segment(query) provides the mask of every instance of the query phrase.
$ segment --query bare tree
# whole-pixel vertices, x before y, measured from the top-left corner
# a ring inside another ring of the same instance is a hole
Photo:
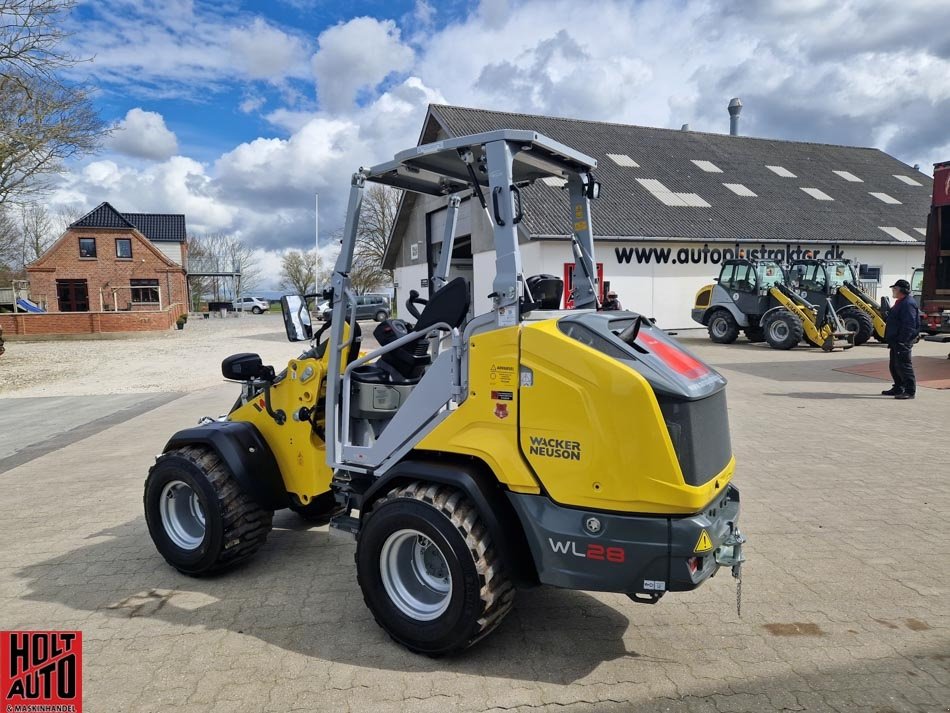
[[[61,29],[63,16],[76,5],[75,0],[0,0],[0,137],[0,203],[28,200],[48,188],[51,176],[61,170],[62,162],[94,151],[107,131],[94,108],[85,88],[66,84],[57,77],[57,71],[76,65],[77,60],[59,49],[64,33]]]
[[[384,269],[383,264],[386,249],[402,196],[402,191],[381,184],[372,184],[364,194],[354,253],[354,268],[351,274],[356,289],[363,293],[374,290],[392,282],[393,275],[391,270]],[[354,274],[359,275],[359,282],[354,278]]]
[[[43,206],[34,203],[20,207],[20,214],[21,266],[25,267],[43,255],[57,237],[54,230],[53,223],[47,211]]]
[[[281,287],[299,295],[312,294],[317,290],[317,276],[322,259],[315,250],[303,252],[298,250],[290,250],[283,255],[280,276]]]
[[[19,231],[16,224],[9,211],[0,206],[0,285],[14,278],[14,273],[18,271],[17,264],[20,258],[21,246]]]
[[[193,297],[198,298],[206,294],[212,296],[215,300],[234,299],[240,296],[238,292],[247,293],[256,289],[260,281],[260,270],[252,249],[243,240],[232,234],[212,233],[204,235],[191,235],[188,239],[189,271],[193,273],[209,272],[228,273],[228,276],[192,277],[190,283]],[[240,274],[240,279],[230,276]]]

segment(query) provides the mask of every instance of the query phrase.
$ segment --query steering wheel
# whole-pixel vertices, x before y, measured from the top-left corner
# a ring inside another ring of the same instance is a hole
[[[406,302],[407,309],[416,320],[420,319],[421,315],[420,311],[416,307],[417,304],[425,306],[428,302],[427,299],[420,297],[418,291],[414,290],[410,290],[409,297]]]

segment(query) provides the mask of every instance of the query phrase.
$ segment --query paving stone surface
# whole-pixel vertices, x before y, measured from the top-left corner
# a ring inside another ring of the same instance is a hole
[[[950,392],[921,389],[915,401],[897,402],[876,395],[888,384],[833,368],[887,356],[877,345],[829,355],[803,349],[783,353],[744,343],[724,347],[687,334],[686,343],[727,375],[730,419],[748,544],[741,619],[736,615],[734,582],[725,571],[695,592],[668,596],[655,606],[636,605],[623,596],[542,588],[519,592],[514,611],[494,634],[459,657],[435,660],[413,655],[388,640],[363,605],[352,562],[354,548],[284,512],[275,515],[275,530],[255,559],[231,573],[206,579],[187,578],[167,566],[151,545],[142,514],[142,486],[147,469],[169,435],[205,414],[218,415],[233,399],[234,385],[219,385],[190,393],[52,451],[0,474],[0,629],[79,629],[83,630],[85,710],[142,712],[429,711],[616,711],[690,713],[756,711],[859,711],[871,713],[935,713],[950,709]],[[924,343],[914,352],[940,357],[947,346]]]

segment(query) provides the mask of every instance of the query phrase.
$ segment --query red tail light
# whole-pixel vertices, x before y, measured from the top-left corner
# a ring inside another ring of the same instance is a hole
[[[657,339],[641,329],[636,340],[658,357],[668,366],[676,372],[690,379],[696,379],[710,373],[709,369],[703,364],[670,343]]]

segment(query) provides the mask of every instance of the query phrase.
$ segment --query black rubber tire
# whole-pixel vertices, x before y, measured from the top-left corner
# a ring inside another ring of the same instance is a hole
[[[197,576],[217,572],[229,568],[250,557],[264,544],[272,528],[272,511],[263,509],[244,493],[227,468],[214,451],[198,446],[189,446],[162,454],[151,468],[146,480],[143,499],[148,530],[156,547],[169,564],[186,575]],[[205,518],[205,532],[203,540],[196,550],[186,550],[175,544],[166,533],[160,513],[160,499],[165,485],[177,479],[189,485],[198,496]]]
[[[378,310],[374,316],[374,321],[381,322],[387,319],[389,315],[385,310]]]
[[[873,322],[870,316],[855,306],[849,305],[839,310],[837,314],[847,330],[854,333],[854,345],[857,346],[864,344],[869,340],[874,332]]]
[[[324,524],[328,522],[333,515],[342,508],[337,502],[332,491],[328,491],[311,500],[307,505],[302,505],[292,504],[289,508],[303,519],[311,523],[318,524]]]
[[[492,544],[490,535],[476,508],[459,490],[440,484],[415,482],[392,490],[374,505],[360,530],[356,552],[357,577],[367,606],[380,626],[397,642],[416,653],[439,656],[466,649],[498,626],[513,606],[515,589],[507,575],[507,569]],[[389,535],[403,529],[415,529],[434,542],[445,556],[453,584],[448,609],[432,621],[415,620],[398,609],[385,589],[380,571],[380,553]]]
[[[884,339],[883,335],[878,335],[876,331],[875,331],[872,336],[878,343],[885,343],[885,339]]]
[[[757,327],[749,327],[744,330],[745,335],[749,342],[754,343],[760,343],[765,341],[765,333],[761,326]]]
[[[263,313],[263,309],[257,306],[253,306],[251,310],[253,314],[258,315]]]
[[[708,331],[710,338],[713,342],[724,344],[731,344],[737,340],[740,330],[739,326],[735,319],[729,311],[724,309],[718,309],[710,315],[708,322]]]
[[[783,350],[788,350],[797,346],[803,337],[804,330],[800,319],[789,310],[782,308],[769,313],[765,317],[762,324],[766,342],[773,348]]]

